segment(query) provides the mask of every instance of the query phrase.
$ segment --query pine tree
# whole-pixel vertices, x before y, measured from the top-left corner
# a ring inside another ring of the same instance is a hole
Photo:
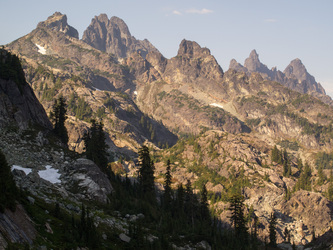
[[[333,179],[332,168],[331,171],[329,180],[329,184],[327,192],[328,199],[331,201],[333,201]]]
[[[91,121],[91,127],[89,130],[83,137],[86,153],[87,158],[95,162],[97,166],[98,166],[104,171],[106,171],[107,163],[108,163],[107,154],[107,150],[106,137],[103,128],[104,126],[102,122],[97,123],[94,119],[92,120]]]
[[[269,237],[270,241],[269,245],[273,247],[276,247],[277,246],[276,241],[276,223],[277,225],[276,217],[274,213],[271,213],[269,224]]]
[[[271,152],[271,160],[275,162],[279,162],[279,153],[280,153],[276,145],[275,145]]]
[[[14,211],[16,207],[16,199],[18,199],[18,196],[19,192],[12,175],[10,167],[7,162],[5,155],[3,154],[1,150],[0,151],[0,212],[3,212],[5,208],[8,208]]]
[[[53,106],[52,105],[52,110],[50,114],[51,120],[52,121],[54,125],[54,129],[53,130],[54,132],[66,146],[68,142],[68,135],[67,130],[65,126],[65,122],[67,118],[66,114],[67,112],[66,102],[64,98],[65,97],[60,96],[59,98],[55,100]]]
[[[243,211],[244,207],[244,197],[239,194],[235,194],[231,196],[230,200],[230,204],[229,211],[230,209],[232,214],[231,217],[230,216],[235,232],[235,236],[242,241],[245,242],[247,241],[246,237],[246,233],[247,229],[246,229],[244,213]]]
[[[154,200],[155,198],[155,194],[154,175],[154,171],[155,169],[153,161],[151,160],[149,150],[147,146],[144,145],[140,148],[139,153],[139,172],[138,170],[139,178],[139,182],[140,188],[142,193],[146,198]]]
[[[175,204],[176,208],[176,209],[178,213],[182,213],[184,210],[184,196],[185,194],[184,189],[182,184],[179,184],[177,189],[176,198],[176,203],[175,201],[176,205]]]
[[[203,184],[202,189],[201,187],[200,198],[200,211],[202,220],[209,220],[210,218],[209,210],[208,197],[207,199],[208,193],[206,188],[206,184]]]
[[[170,160],[168,160],[167,163],[166,173],[165,177],[164,194],[164,205],[166,209],[170,209],[170,207],[172,199],[171,179],[170,166]]]
[[[194,202],[193,192],[190,180],[187,180],[187,182],[185,186],[184,206],[184,210],[187,216],[188,221],[194,228],[194,209],[195,211]]]

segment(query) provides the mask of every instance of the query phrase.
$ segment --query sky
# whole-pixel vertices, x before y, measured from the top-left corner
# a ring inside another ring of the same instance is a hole
[[[322,84],[328,94],[333,98],[333,0],[235,0],[231,1],[219,0],[140,0],[65,0],[50,1],[46,0],[0,0],[1,11],[0,20],[0,46],[11,42],[35,29],[38,23],[57,11],[67,15],[69,24],[78,30],[80,39],[94,16],[104,13],[110,18],[116,16],[124,20],[133,36],[140,40],[147,39],[167,58],[176,57],[180,42],[184,39],[195,41],[202,47],[207,47],[220,64],[224,71],[228,70],[231,59],[235,59],[242,64],[254,48],[258,52],[260,61],[270,68],[276,67],[282,72],[293,59],[298,58],[302,61],[310,74],[314,76],[316,80]]]

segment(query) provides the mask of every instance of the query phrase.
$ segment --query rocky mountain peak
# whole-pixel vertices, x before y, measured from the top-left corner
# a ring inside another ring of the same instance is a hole
[[[107,14],[103,13],[98,16],[95,16],[95,19],[92,19],[92,21],[94,20],[98,20],[99,22],[106,23],[106,25],[109,21]]]
[[[111,25],[113,25],[119,28],[120,33],[121,31],[122,36],[129,37],[131,37],[131,33],[130,35],[129,29],[126,23],[125,23],[121,18],[114,16],[112,17],[111,17],[110,21]]]
[[[183,39],[181,43],[180,44],[177,56],[181,56],[198,57],[211,55],[210,52],[211,51],[207,48],[203,48],[197,43],[193,41],[190,41]]]
[[[309,74],[308,73],[304,65],[300,59],[297,58],[293,60],[289,64],[284,71],[284,74],[288,77],[290,77],[294,76],[295,77],[301,81],[303,80],[307,80]]]
[[[234,59],[233,58],[230,62],[229,67],[229,69],[231,69],[242,72],[247,72],[248,70]]]
[[[287,78],[293,79],[297,80],[299,84],[301,84],[303,89],[304,89],[305,94],[307,92],[317,92],[321,94],[326,94],[324,89],[323,88],[320,84],[316,82],[315,78],[311,75],[308,72],[306,68],[300,59],[297,58],[293,60],[290,63],[283,72]]]
[[[55,12],[52,16],[48,17],[49,18],[45,21],[39,23],[37,27],[44,27],[58,31],[62,32],[67,35],[75,38],[79,39],[79,36],[78,31],[67,23],[67,16],[59,12]]]
[[[99,50],[104,51],[110,54],[113,54],[120,58],[124,58],[127,57],[134,52],[138,52],[143,58],[151,51],[158,51],[150,42],[146,40],[142,41],[138,40],[134,37],[131,34],[128,27],[124,21],[118,17],[113,16],[109,20],[106,14],[102,14],[93,18],[91,23],[85,31],[83,35],[82,40],[88,44]]]
[[[252,50],[249,56],[245,61],[244,65],[248,70],[250,72],[257,72],[269,74],[269,70],[266,65],[265,65],[260,62],[258,52],[257,54],[256,50]]]

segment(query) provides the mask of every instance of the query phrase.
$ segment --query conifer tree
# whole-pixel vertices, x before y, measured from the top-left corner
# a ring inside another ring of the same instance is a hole
[[[54,132],[60,139],[66,146],[68,142],[68,134],[67,130],[65,126],[65,122],[67,118],[67,114],[66,116],[67,111],[66,102],[64,98],[65,97],[60,96],[59,98],[55,100],[53,106],[52,105],[52,110],[50,114],[51,120],[52,121],[54,125],[54,129],[53,130]]]
[[[231,196],[230,200],[230,204],[229,211],[230,209],[232,214],[231,217],[230,216],[235,232],[235,236],[244,242],[248,241],[247,240],[246,237],[246,233],[247,229],[246,229],[244,213],[243,211],[244,207],[244,197],[239,194],[235,194]]]
[[[98,166],[104,171],[106,171],[107,163],[108,163],[107,154],[107,150],[106,137],[103,128],[104,126],[102,122],[97,123],[93,118],[91,121],[91,127],[89,130],[83,137],[86,153],[87,158],[95,162],[97,166]]]
[[[170,160],[168,160],[167,163],[167,165],[165,177],[164,194],[164,204],[165,208],[170,209],[170,207],[172,199],[171,179],[170,166]]]
[[[276,247],[277,246],[276,241],[276,223],[277,225],[276,217],[274,213],[271,213],[269,224],[269,237],[270,241],[269,245],[273,247]]]
[[[9,208],[13,211],[15,210],[16,206],[16,199],[18,198],[18,194],[19,192],[12,175],[10,167],[7,162],[5,155],[3,154],[1,150],[0,151],[0,212],[3,212],[5,208]]]
[[[144,145],[140,148],[139,153],[139,172],[138,170],[139,183],[141,191],[146,198],[155,200],[155,194],[154,175],[154,171],[155,169],[153,161],[151,160],[149,150],[147,146]]]
[[[184,210],[184,189],[182,184],[179,184],[177,189],[176,198],[176,208],[178,211],[178,212],[182,213]]]
[[[275,162],[279,162],[279,155],[280,153],[276,145],[275,145],[273,149],[272,148],[271,156],[271,160]]]
[[[208,193],[206,188],[206,184],[203,184],[200,194],[200,211],[202,220],[209,220],[210,218],[209,210],[208,205],[209,207],[208,200]]]

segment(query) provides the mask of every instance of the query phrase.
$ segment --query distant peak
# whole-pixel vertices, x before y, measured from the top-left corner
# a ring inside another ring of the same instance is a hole
[[[210,50],[206,48],[202,48],[199,44],[194,41],[190,41],[185,39],[183,39],[180,44],[178,52],[178,56],[184,55],[193,56],[210,55]]]
[[[59,31],[65,34],[78,39],[79,37],[78,31],[67,23],[67,17],[66,15],[61,13],[62,12],[55,12],[54,14],[48,17],[46,21],[40,22],[37,27],[45,27],[54,30]]]
[[[259,56],[255,49],[253,49],[250,54],[249,57],[250,58],[256,59],[259,60]]]
[[[108,18],[107,14],[103,13],[98,16],[95,16],[95,19],[99,20],[101,22],[107,23],[109,19]]]

